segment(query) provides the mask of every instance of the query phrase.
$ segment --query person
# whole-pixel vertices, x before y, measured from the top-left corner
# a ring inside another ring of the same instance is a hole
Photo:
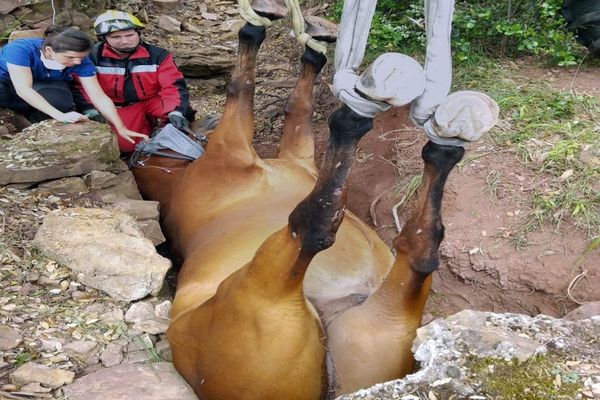
[[[128,129],[119,116],[113,103],[100,86],[96,76],[95,68],[88,56],[92,46],[92,41],[85,33],[75,28],[61,28],[49,27],[44,34],[44,38],[19,39],[9,43],[0,49],[0,106],[21,113],[33,123],[51,118],[64,123],[71,123],[89,120],[86,116],[75,111],[74,96],[68,83],[76,77],[89,98],[93,100],[94,107],[115,127],[119,140],[132,144],[148,136]]]
[[[190,122],[194,119],[195,112],[190,106],[188,89],[182,73],[177,66],[172,56],[167,50],[147,43],[141,40],[141,30],[145,26],[134,15],[121,11],[109,10],[97,17],[94,23],[94,30],[99,41],[94,47],[91,53],[101,87],[117,106],[119,114],[128,128],[143,133],[150,134],[158,125],[158,120],[162,123],[170,122],[174,127],[181,130],[189,127]],[[88,105],[89,99],[82,92],[84,98],[79,100],[78,106],[82,112],[92,115],[96,112]],[[121,152],[130,152],[136,148],[130,143],[120,141]]]

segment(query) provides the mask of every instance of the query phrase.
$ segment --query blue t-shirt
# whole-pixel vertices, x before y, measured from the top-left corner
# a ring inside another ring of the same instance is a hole
[[[0,81],[10,82],[10,78],[7,67],[7,63],[20,66],[30,67],[32,72],[33,81],[55,80],[64,81],[69,81],[73,80],[73,74],[82,77],[88,77],[95,76],[96,70],[88,55],[82,60],[81,64],[71,67],[66,68],[61,71],[48,69],[43,65],[40,54],[41,47],[44,39],[38,38],[32,39],[19,39],[9,43],[0,49]]]

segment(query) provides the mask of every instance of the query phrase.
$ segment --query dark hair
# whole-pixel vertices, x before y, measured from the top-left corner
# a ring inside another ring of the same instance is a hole
[[[92,41],[88,35],[77,28],[67,27],[60,28],[51,26],[44,31],[44,41],[41,47],[49,46],[57,53],[70,51],[79,52],[87,52],[91,50],[92,46]]]

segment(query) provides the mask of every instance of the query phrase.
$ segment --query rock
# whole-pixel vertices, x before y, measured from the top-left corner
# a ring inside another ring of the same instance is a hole
[[[128,199],[134,199],[141,200],[141,196],[137,187],[133,174],[129,171],[126,171],[117,175],[117,182],[112,186],[103,189],[91,191],[92,198],[102,202],[110,204]]]
[[[156,295],[162,287],[165,275],[172,264],[169,260],[158,255],[152,243],[146,239],[133,218],[121,212],[102,209],[93,209],[76,208],[72,209],[55,210],[47,214],[41,227],[32,242],[49,257],[68,267],[78,274],[78,280],[83,284],[104,291],[117,300],[132,301],[142,298],[151,293]]]
[[[154,319],[149,319],[140,321],[134,324],[134,328],[139,330],[143,332],[155,335],[165,333],[169,326],[169,320],[156,318],[152,318]]]
[[[600,316],[600,301],[592,302],[582,305],[570,312],[565,315],[562,319],[574,321],[584,319],[588,319],[594,316]]]
[[[9,129],[5,126],[0,126],[0,138],[12,138],[13,135],[11,133]]]
[[[154,315],[158,318],[166,319],[170,319],[170,312],[172,304],[170,300],[166,300],[156,305],[154,311]]]
[[[162,340],[158,342],[157,342],[155,346],[155,349],[157,353],[161,359],[167,361],[172,362],[172,351],[169,344],[168,340]]]
[[[112,325],[117,324],[124,321],[124,315],[123,311],[119,308],[118,308],[102,314],[100,316],[100,320],[104,323],[108,325]]]
[[[37,382],[48,387],[55,389],[64,385],[72,382],[74,377],[74,372],[58,369],[51,368],[34,362],[27,362],[18,368],[9,375],[12,382],[19,385],[24,385]]]
[[[246,22],[244,20],[236,19],[231,19],[233,20],[228,20],[224,22],[220,25],[219,30],[226,32],[234,31],[238,31],[244,26]]]
[[[117,209],[131,216],[137,220],[154,220],[158,221],[160,213],[159,211],[160,207],[160,203],[156,201],[147,201],[143,200],[127,199],[128,200],[123,200],[113,203],[109,208]]]
[[[153,364],[124,364],[114,367],[100,370],[77,379],[73,384],[63,388],[63,393],[66,400],[95,400],[118,399],[142,399],[141,395],[143,392],[143,400],[198,400],[189,386],[178,374],[171,363],[155,363]]]
[[[168,329],[169,321],[168,319],[158,318],[155,315],[155,310],[151,303],[145,302],[139,302],[132,305],[125,315],[125,320],[130,323],[134,324],[133,329],[153,335],[164,333]]]
[[[219,19],[219,15],[214,13],[202,12],[201,15],[201,17],[207,20],[211,21],[215,21]]]
[[[42,1],[43,0],[3,0],[0,4],[0,14],[4,15],[9,13],[17,8],[22,7]]]
[[[55,180],[42,183],[38,185],[38,191],[59,194],[75,194],[85,192],[87,191],[87,187],[85,184],[83,179],[79,177],[69,177],[65,178],[62,178]]]
[[[70,355],[75,355],[82,356],[87,359],[96,348],[98,344],[92,341],[77,340],[79,341],[74,341],[64,346],[63,349],[64,352]]]
[[[103,189],[115,185],[119,182],[119,178],[114,174],[110,172],[106,171],[93,171],[86,175],[85,175],[83,179],[86,185],[91,189]]]
[[[138,225],[144,234],[147,239],[151,240],[154,246],[158,246],[166,241],[166,239],[163,233],[160,225],[158,221],[154,220],[142,220],[138,221]]]
[[[586,363],[595,364],[600,357],[600,349],[596,343],[591,343],[589,337],[596,337],[600,331],[600,317],[574,322],[561,320],[542,315],[532,317],[516,314],[498,314],[465,310],[445,319],[437,319],[418,329],[412,349],[416,360],[422,369],[401,379],[379,384],[338,398],[338,400],[381,399],[408,399],[416,392],[422,393],[437,392],[437,399],[457,398],[482,399],[489,397],[481,397],[481,388],[486,386],[481,373],[470,370],[477,360],[483,359],[492,362],[489,368],[494,368],[493,360],[513,359],[528,360],[537,355],[559,350],[560,358],[566,360],[577,360],[586,369]],[[583,371],[572,370],[575,374],[584,375]],[[531,393],[539,396],[545,398],[544,393]],[[443,392],[438,391],[443,386]]]
[[[0,389],[4,391],[10,392],[18,390],[18,386],[13,384],[5,384],[1,386],[0,385]],[[3,398],[2,400],[4,400]]]
[[[5,185],[11,183],[38,182],[70,176],[82,175],[95,170],[109,170],[119,159],[119,152],[115,137],[108,126],[94,122],[73,124],[66,125],[52,120],[47,120],[33,125],[19,133],[9,142],[0,144],[0,185]]]
[[[143,350],[145,351],[153,348],[156,341],[155,337],[151,335],[147,334],[141,334],[141,335],[133,337],[131,342],[127,343],[127,352],[133,352]]]
[[[163,10],[174,10],[178,7],[179,3],[179,0],[152,0],[152,3],[159,8]]]
[[[163,14],[159,16],[157,27],[171,33],[174,33],[181,32],[181,22],[174,18]]]
[[[0,350],[9,350],[14,348],[18,346],[22,341],[21,334],[18,329],[11,328],[7,326],[0,326]]]
[[[234,59],[231,54],[228,54],[222,51],[218,51],[210,47],[197,48],[193,51],[189,51],[184,53],[180,53],[173,49],[179,67],[186,76],[192,78],[214,78],[215,76],[227,74],[233,67],[234,63]]]
[[[20,391],[22,392],[37,393],[47,393],[51,391],[53,389],[43,387],[37,382],[33,383],[30,383],[22,387],[21,387]]]
[[[125,314],[125,321],[131,323],[135,323],[143,320],[150,319],[154,318],[154,308],[150,302],[141,301],[131,305],[131,306]]]
[[[123,346],[116,343],[109,343],[104,350],[100,356],[100,360],[103,366],[109,368],[121,364],[123,360],[123,350],[124,350]]]

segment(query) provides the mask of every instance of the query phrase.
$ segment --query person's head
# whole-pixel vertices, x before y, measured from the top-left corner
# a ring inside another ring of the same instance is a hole
[[[92,41],[88,35],[76,28],[63,28],[49,27],[44,34],[44,41],[42,45],[42,52],[43,56],[49,59],[68,67],[79,65],[82,61],[90,52],[92,45]]]
[[[109,10],[97,17],[94,23],[94,31],[99,40],[106,42],[109,46],[118,52],[127,54],[135,51],[140,42],[140,31],[144,26],[139,19],[131,14],[121,11]]]

